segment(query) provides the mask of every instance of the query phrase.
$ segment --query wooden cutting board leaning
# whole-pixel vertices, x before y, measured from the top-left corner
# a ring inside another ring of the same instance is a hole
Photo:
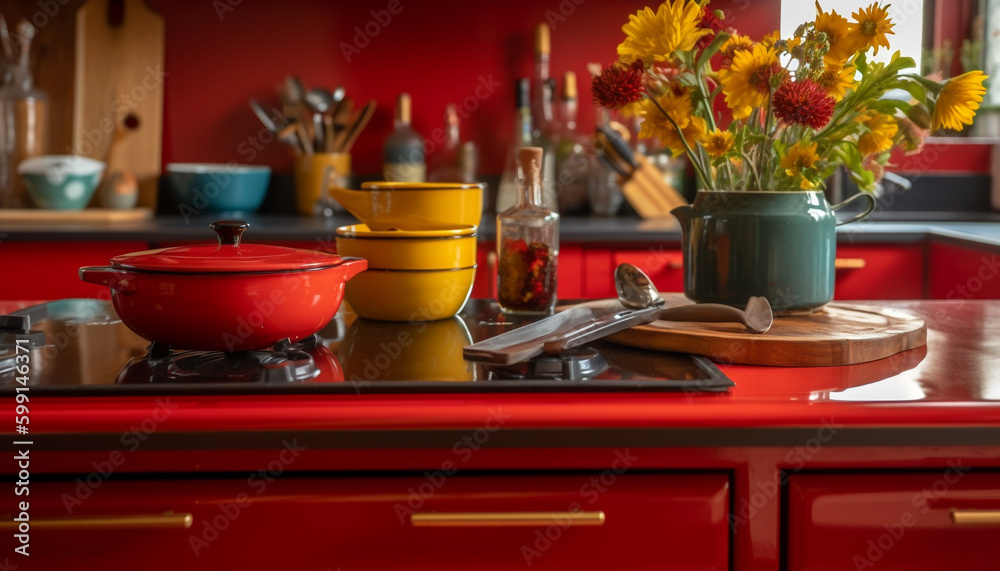
[[[87,0],[76,12],[75,59],[72,148],[76,154],[108,162],[106,174],[129,169],[139,182],[139,206],[156,208],[156,182],[161,173],[164,71],[164,18],[151,11],[143,0]]]

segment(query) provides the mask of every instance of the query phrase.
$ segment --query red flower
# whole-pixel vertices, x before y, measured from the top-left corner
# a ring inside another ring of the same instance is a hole
[[[642,60],[636,60],[629,67],[618,64],[610,66],[604,69],[601,74],[593,79],[591,89],[595,105],[613,109],[617,109],[641,100],[644,91],[643,85],[644,66]]]
[[[705,48],[713,41],[716,34],[724,29],[724,24],[722,20],[723,15],[721,11],[710,10],[708,7],[704,7],[701,21],[699,24],[699,28],[711,30],[711,34],[701,37],[696,44],[696,48],[700,50]]]
[[[786,124],[797,124],[810,127],[814,129],[822,129],[830,120],[836,103],[835,99],[827,94],[824,89],[810,79],[806,79],[798,82],[787,81],[781,84],[774,93],[772,100],[775,115]]]

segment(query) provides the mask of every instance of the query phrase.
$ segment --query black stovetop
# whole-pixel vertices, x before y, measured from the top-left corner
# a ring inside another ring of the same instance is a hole
[[[511,367],[491,367],[463,360],[461,348],[532,321],[504,316],[492,300],[471,300],[457,318],[433,322],[393,323],[363,320],[344,307],[318,335],[292,344],[284,343],[268,351],[225,354],[164,347],[146,342],[128,329],[118,318],[110,302],[86,299],[66,299],[28,308],[0,318],[0,390],[13,393],[20,377],[33,392],[64,395],[241,393],[262,394],[307,392],[332,393],[420,392],[705,391],[724,391],[734,384],[710,361],[702,357],[629,348],[606,342],[594,342],[559,357],[542,357]]]

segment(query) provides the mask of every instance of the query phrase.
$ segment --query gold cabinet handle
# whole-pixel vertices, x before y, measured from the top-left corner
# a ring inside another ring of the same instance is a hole
[[[191,513],[180,513],[166,512],[162,514],[107,516],[92,516],[31,519],[29,523],[32,529],[69,530],[92,529],[111,530],[142,529],[189,529],[194,521]],[[7,515],[0,523],[0,529],[5,530],[17,529],[18,522],[12,520],[12,516]]]
[[[603,511],[591,511],[587,512],[573,511],[564,512],[449,512],[419,513],[411,515],[411,524],[415,527],[517,527],[534,526],[557,523],[561,526],[602,526],[605,521],[605,515]]]
[[[953,523],[960,526],[983,525],[1000,525],[1000,510],[955,509],[954,507],[950,511],[950,516]]]
[[[841,270],[846,269],[862,269],[866,267],[866,260],[863,258],[835,258],[835,269]]]

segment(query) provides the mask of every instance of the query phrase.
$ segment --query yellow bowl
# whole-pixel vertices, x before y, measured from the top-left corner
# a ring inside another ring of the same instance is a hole
[[[362,191],[336,187],[330,188],[330,193],[345,209],[374,230],[421,230],[436,229],[466,225],[479,225],[482,212],[485,184],[440,183],[367,182],[362,184]]]
[[[449,229],[417,231],[373,231],[363,224],[340,227],[336,231],[336,245],[338,254],[342,256],[354,256],[367,259],[369,269],[398,270],[434,270],[473,267],[476,263],[476,226],[462,226]]]
[[[386,381],[475,381],[476,368],[474,363],[463,360],[463,347],[472,344],[472,338],[464,322],[458,316],[433,322],[409,323],[394,323],[364,319],[356,319],[347,331],[337,353],[338,360],[342,363],[346,380],[355,382]]]
[[[464,306],[470,296],[476,268],[472,267],[446,270],[388,270],[370,269],[360,273],[346,283],[345,300],[359,317],[383,321],[410,322],[434,321],[455,316]]]

